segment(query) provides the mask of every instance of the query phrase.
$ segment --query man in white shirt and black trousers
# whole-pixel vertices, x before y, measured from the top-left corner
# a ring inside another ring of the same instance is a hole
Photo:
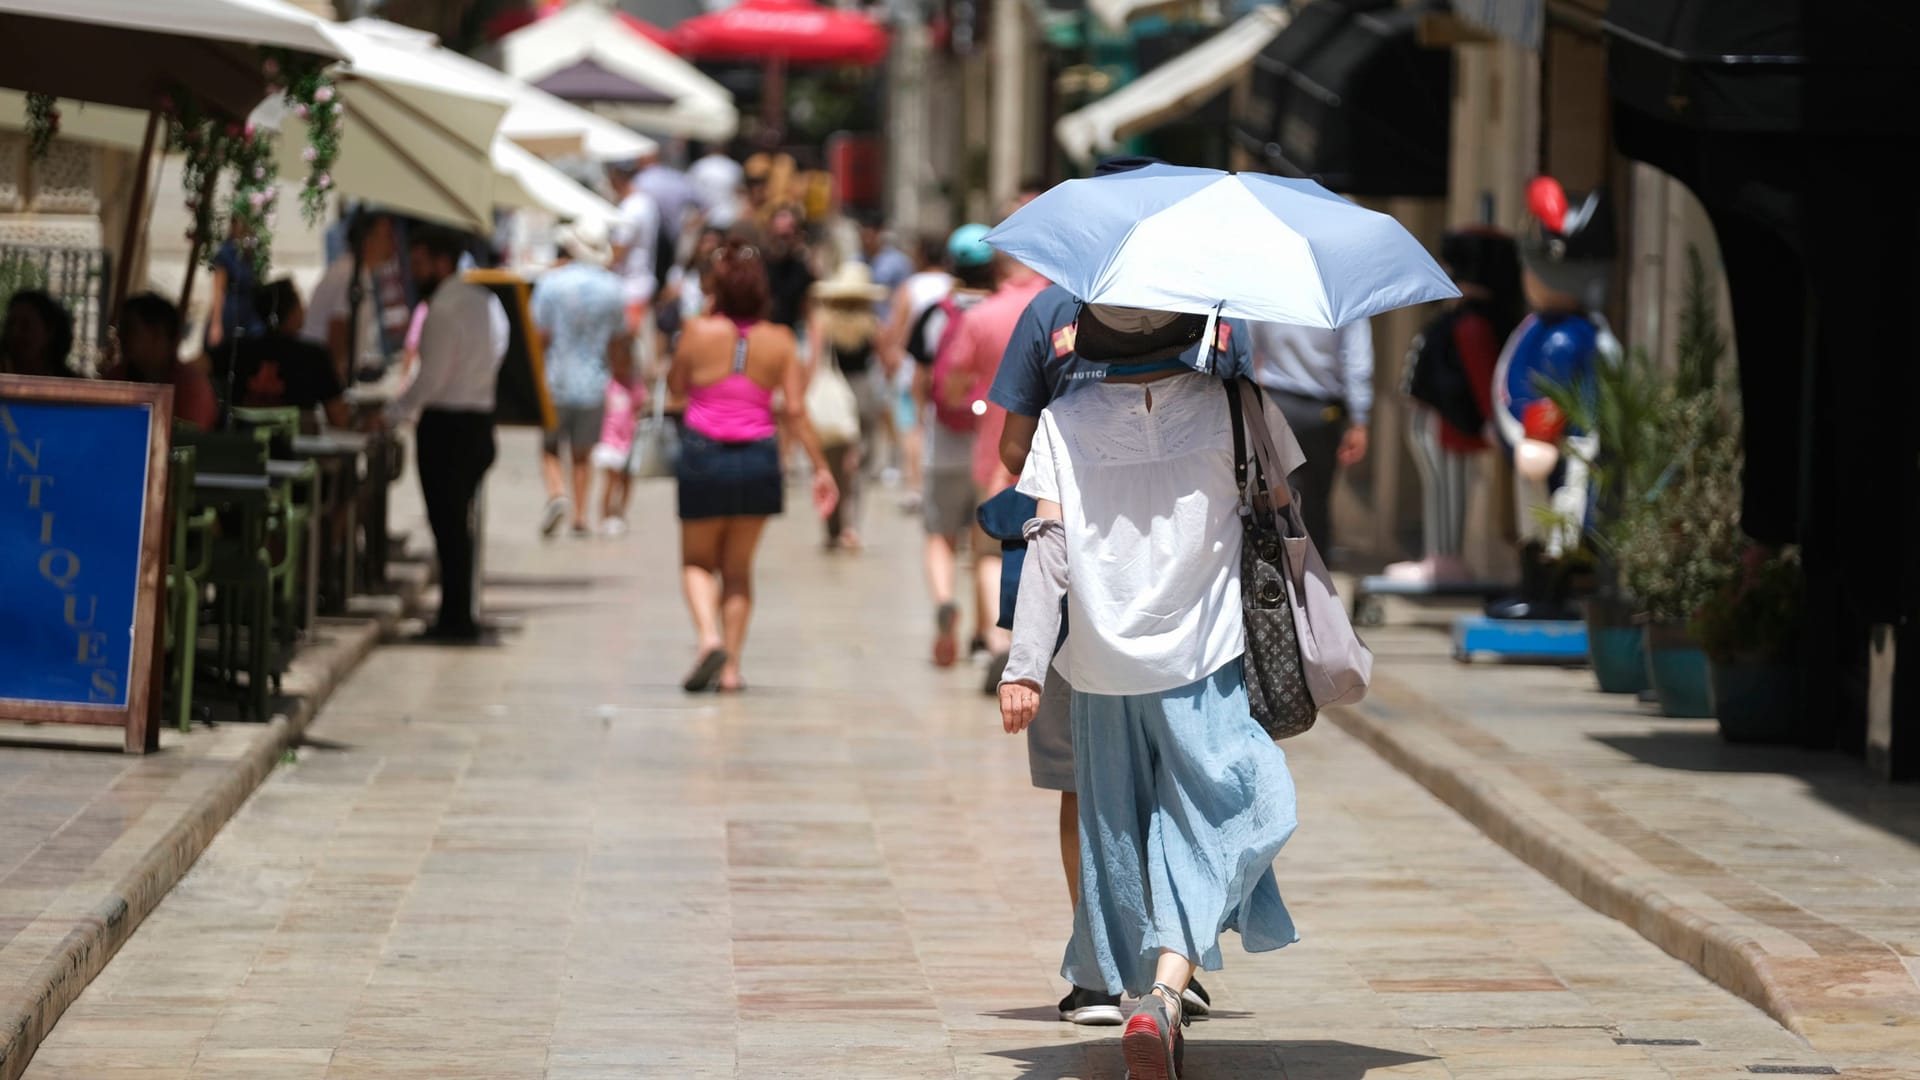
[[[414,229],[408,243],[412,274],[421,295],[429,297],[414,379],[388,409],[387,420],[394,424],[418,416],[415,441],[422,491],[440,565],[441,603],[437,619],[425,636],[430,640],[459,644],[478,643],[483,635],[475,609],[475,506],[480,484],[495,459],[494,413],[497,375],[509,344],[511,329],[507,314],[497,298],[485,288],[461,280],[457,266],[466,245],[463,235],[436,226]]]

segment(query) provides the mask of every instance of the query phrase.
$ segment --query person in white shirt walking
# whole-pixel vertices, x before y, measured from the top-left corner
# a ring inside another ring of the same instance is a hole
[[[745,175],[743,167],[716,143],[688,169],[688,177],[705,220],[706,227],[723,230],[729,230],[740,220],[742,197]]]
[[[465,245],[461,235],[436,226],[415,230],[408,242],[413,277],[428,303],[414,380],[389,407],[386,420],[393,425],[417,417],[416,452],[422,492],[440,566],[441,606],[427,638],[452,644],[472,644],[483,639],[475,608],[475,503],[482,482],[495,457],[494,417],[496,380],[510,340],[510,322],[499,300],[488,290],[460,279],[457,268]]]
[[[1278,404],[1306,454],[1306,465],[1292,478],[1306,528],[1323,553],[1334,550],[1330,505],[1337,469],[1363,461],[1368,449],[1368,428],[1373,395],[1374,354],[1370,326],[1365,319],[1336,330],[1272,323],[1255,323],[1251,330],[1254,378]]]
[[[662,226],[662,215],[658,202],[638,184],[638,174],[615,173],[614,190],[625,193],[618,207],[619,218],[612,232],[614,251],[612,267],[621,277],[627,306],[628,330],[637,334],[645,324],[645,313],[658,287],[658,275],[655,263]]]
[[[394,224],[388,215],[362,212],[350,219],[347,250],[329,264],[309,297],[301,337],[327,348],[334,359],[336,375],[343,385],[352,381],[358,371],[383,368],[387,359],[382,342],[383,313],[374,270],[392,261],[396,255]],[[352,345],[349,341],[349,322],[353,314],[354,268],[358,251],[360,271],[358,287],[361,293]]]
[[[1017,488],[1037,500],[1015,618],[1014,648],[999,690],[1004,729],[1015,734],[1033,723],[1041,695],[1059,692],[1047,679],[1049,661],[1069,686],[1079,843],[1079,895],[1062,973],[1074,987],[1142,998],[1123,1033],[1123,1051],[1131,1076],[1167,1078],[1177,1074],[1187,989],[1196,970],[1220,968],[1222,931],[1236,930],[1249,953],[1278,949],[1298,938],[1274,877],[1273,861],[1296,827],[1294,790],[1284,754],[1251,716],[1242,661],[1246,646],[1241,607],[1242,528],[1229,386],[1178,358],[1206,329],[1205,317],[1088,305],[1075,324],[1077,354],[1109,365],[1105,379],[1055,400],[1044,410]],[[1300,466],[1300,451],[1277,407],[1268,403],[1263,419],[1288,473]],[[1070,628],[1057,657],[1064,591]]]

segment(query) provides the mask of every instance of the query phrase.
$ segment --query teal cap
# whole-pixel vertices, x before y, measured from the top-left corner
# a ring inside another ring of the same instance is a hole
[[[956,267],[976,267],[988,265],[994,258],[994,249],[984,241],[991,230],[989,226],[977,223],[970,223],[961,226],[952,233],[947,244],[947,254]]]

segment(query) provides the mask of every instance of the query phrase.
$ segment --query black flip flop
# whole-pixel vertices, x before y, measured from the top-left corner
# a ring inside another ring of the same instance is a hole
[[[713,689],[716,679],[728,660],[726,652],[721,649],[714,649],[703,654],[694,670],[683,683],[683,689],[689,693],[701,693]]]

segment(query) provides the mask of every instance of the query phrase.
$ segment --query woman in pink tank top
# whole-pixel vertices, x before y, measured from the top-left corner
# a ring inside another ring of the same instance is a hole
[[[699,659],[683,685],[688,692],[743,690],[740,661],[751,611],[753,558],[767,518],[783,510],[783,473],[777,437],[782,419],[813,462],[813,502],[822,514],[830,512],[839,497],[821,447],[804,409],[805,376],[792,331],[764,321],[769,294],[766,270],[756,248],[732,242],[715,254],[709,291],[714,314],[693,320],[682,330],[668,378],[670,393],[686,401],[680,458],[677,468],[683,587],[698,640]],[[775,390],[782,394],[784,415],[775,415]]]

